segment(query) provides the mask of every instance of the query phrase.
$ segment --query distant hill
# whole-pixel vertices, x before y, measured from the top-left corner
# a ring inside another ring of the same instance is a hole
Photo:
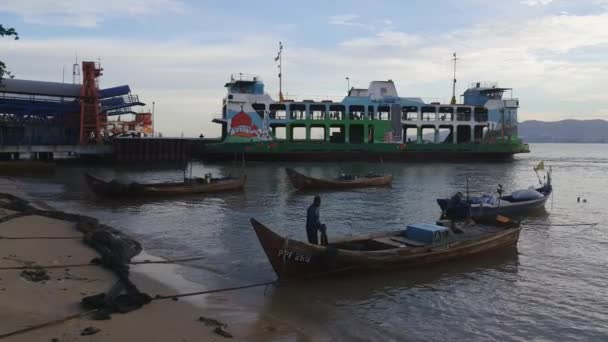
[[[608,143],[608,121],[602,120],[566,120],[550,122],[532,120],[519,123],[518,130],[518,134],[528,143]]]

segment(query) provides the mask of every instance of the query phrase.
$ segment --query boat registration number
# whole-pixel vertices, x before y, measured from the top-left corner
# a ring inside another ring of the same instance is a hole
[[[285,249],[280,249],[278,252],[278,256],[283,258],[286,260],[293,260],[299,262],[310,263],[311,259],[311,255],[301,254],[297,253],[293,251],[289,251]]]

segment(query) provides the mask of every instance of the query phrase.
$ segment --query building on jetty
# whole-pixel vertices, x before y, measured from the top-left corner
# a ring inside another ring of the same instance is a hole
[[[19,159],[19,153],[27,153],[38,159],[52,159],[53,153],[107,154],[112,152],[112,147],[107,144],[113,135],[122,134],[126,131],[135,131],[138,125],[144,133],[153,131],[151,113],[134,112],[134,108],[145,106],[127,85],[99,89],[99,79],[103,70],[97,62],[82,62],[82,67],[74,63],[74,76],[73,83],[48,82],[34,80],[12,79],[0,79],[0,159]],[[134,121],[112,120],[112,118],[135,116]]]
[[[392,80],[371,82],[367,89],[351,88],[341,102],[335,102],[330,100],[318,101],[307,100],[299,101],[288,100],[276,101],[264,92],[264,84],[258,76],[234,75],[226,85],[228,95],[223,99],[222,116],[213,121],[222,125],[222,142],[206,144],[205,157],[212,159],[230,159],[242,153],[248,160],[368,160],[451,159],[471,158],[475,159],[498,158],[508,158],[517,153],[529,152],[529,147],[517,136],[517,112],[519,100],[503,96],[510,88],[500,88],[497,84],[475,83],[464,92],[462,104],[425,103],[422,99],[413,97],[400,97]]]

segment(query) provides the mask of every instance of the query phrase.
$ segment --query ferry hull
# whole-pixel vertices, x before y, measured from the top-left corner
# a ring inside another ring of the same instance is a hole
[[[286,143],[279,145],[270,143],[232,144],[221,143],[207,145],[205,150],[200,152],[199,158],[206,160],[239,160],[244,159],[248,161],[367,161],[371,162],[386,161],[398,161],[402,162],[417,161],[502,160],[511,160],[514,154],[530,152],[527,145],[488,145],[475,144],[459,145],[429,145],[409,146],[394,144],[363,145],[359,146],[350,144],[320,144],[316,146],[309,146],[310,144]]]

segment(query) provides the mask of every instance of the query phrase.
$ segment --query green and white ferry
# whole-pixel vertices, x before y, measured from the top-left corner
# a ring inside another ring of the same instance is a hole
[[[381,81],[372,81],[366,89],[351,88],[341,101],[324,100],[320,101],[306,100],[297,101],[280,98],[277,102],[264,91],[264,85],[260,77],[236,74],[226,84],[227,94],[223,101],[222,116],[213,121],[222,125],[222,137],[220,141],[206,144],[204,154],[207,159],[231,159],[243,157],[249,160],[293,160],[297,161],[326,160],[336,161],[341,160],[399,160],[502,159],[511,158],[514,154],[529,152],[529,148],[517,134],[517,113],[520,100],[504,96],[511,89],[500,87],[496,84],[474,83],[463,94],[461,103],[444,104],[437,102],[427,102],[415,97],[399,97],[393,80]]]

